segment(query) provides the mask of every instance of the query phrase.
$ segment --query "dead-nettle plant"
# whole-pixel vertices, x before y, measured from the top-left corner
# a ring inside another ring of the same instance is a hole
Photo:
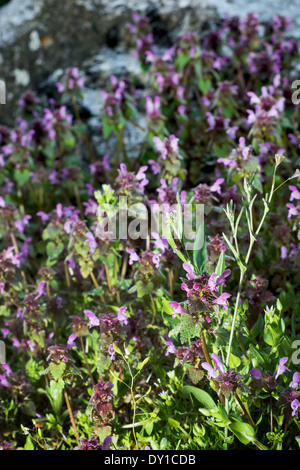
[[[253,178],[248,181],[245,177],[243,187],[244,191],[243,202],[243,206],[238,215],[235,214],[235,208],[232,199],[224,211],[229,221],[231,230],[231,241],[225,233],[222,234],[231,251],[238,266],[240,274],[238,287],[231,327],[226,359],[226,366],[230,365],[229,364],[237,316],[244,279],[249,266],[249,262],[253,249],[255,243],[260,233],[270,209],[274,193],[284,184],[293,178],[297,178],[300,174],[298,168],[293,175],[277,187],[275,185],[276,170],[284,158],[284,157],[276,153],[275,158],[275,163],[270,191],[262,198],[263,208],[262,216],[256,227],[254,221],[254,204],[257,198],[257,193],[253,194]],[[240,222],[243,215],[246,217],[249,236],[249,245],[246,254],[241,253],[238,237],[238,231]]]

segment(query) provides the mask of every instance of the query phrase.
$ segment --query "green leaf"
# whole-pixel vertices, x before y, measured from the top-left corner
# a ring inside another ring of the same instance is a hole
[[[113,343],[113,347],[116,352],[121,355],[122,355],[122,353],[120,349],[116,344],[117,343]]]
[[[153,291],[153,284],[151,281],[146,284],[143,283],[143,281],[139,280],[136,284],[138,298],[141,298],[152,293]]]
[[[177,421],[171,418],[168,418],[168,422],[171,426],[176,428],[180,427],[180,423]]]
[[[169,304],[169,300],[168,300],[165,298],[163,298],[162,301],[162,308],[164,312],[168,315],[172,316],[173,314],[173,309]]]
[[[102,132],[103,136],[105,139],[109,138],[114,129],[114,126],[110,123],[108,118],[104,112],[102,115],[101,123],[102,125]]]
[[[249,335],[249,339],[253,340],[254,339],[258,336],[259,336],[263,329],[264,323],[263,317],[260,313],[258,319],[251,329]]]
[[[175,231],[180,242],[182,240],[183,222],[182,206],[181,205],[180,196],[178,192],[177,191],[176,197],[177,201],[176,210],[176,214]]]
[[[63,380],[61,379],[60,378],[57,382],[53,380],[51,380],[50,385],[50,391],[51,397],[55,400],[57,400],[60,396],[61,395],[65,385]]]
[[[26,444],[25,442],[24,449],[27,450],[35,450],[35,448],[32,440],[30,435],[28,435],[26,439]]]
[[[71,131],[68,131],[63,134],[63,141],[65,145],[71,148],[74,148],[76,142],[74,136]]]
[[[203,228],[200,224],[200,226],[198,229],[195,241],[196,246],[200,245],[202,244],[201,248],[193,251],[193,263],[196,270],[198,274],[202,274],[205,268],[206,264],[207,252],[206,240],[205,229],[205,225]]]
[[[50,241],[46,246],[46,250],[47,256],[51,259],[57,259],[62,252],[64,248],[64,244],[61,242],[59,242],[57,246],[54,242]]]
[[[29,169],[25,170],[21,170],[17,169],[14,172],[14,178],[20,186],[22,186],[27,182],[30,180],[30,171]]]
[[[236,369],[241,364],[241,360],[240,358],[236,356],[231,352],[229,362],[229,366],[230,368],[234,368]]]
[[[266,362],[264,358],[260,353],[256,347],[252,344],[250,342],[249,347],[250,351],[260,364],[265,365],[265,361]]]
[[[138,364],[137,369],[138,370],[144,369],[143,368],[147,363],[150,359],[150,357],[147,357],[143,362]]]
[[[210,410],[217,407],[214,401],[208,393],[203,390],[193,386],[184,386],[181,390],[183,394],[183,395],[188,396],[193,395],[206,409]]]
[[[66,367],[66,363],[64,362],[59,363],[61,364],[56,364],[52,362],[51,362],[49,366],[49,369],[54,380],[56,381],[60,378],[61,378],[64,372]]]
[[[235,422],[231,424],[230,423],[229,428],[233,433],[240,441],[241,442],[246,445],[254,440],[255,436],[255,431],[252,426],[247,423],[241,422]]]
[[[211,89],[212,85],[212,84],[210,80],[211,79],[207,79],[203,78],[198,82],[198,86],[201,92],[205,95]]]
[[[191,315],[184,313],[181,314],[180,333],[180,338],[182,342],[183,343],[187,343],[193,338],[199,335],[201,326],[199,323],[195,321]]]
[[[225,252],[223,251],[221,251],[218,261],[215,271],[215,275],[216,274],[219,276],[224,272],[225,268]]]

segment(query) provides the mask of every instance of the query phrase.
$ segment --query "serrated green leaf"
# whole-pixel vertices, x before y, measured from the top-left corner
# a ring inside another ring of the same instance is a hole
[[[64,362],[59,363],[61,364],[56,364],[52,362],[51,362],[49,366],[49,369],[52,376],[55,381],[56,381],[60,378],[61,378],[66,368],[66,363]]]
[[[59,399],[60,395],[61,395],[65,385],[63,380],[61,379],[57,380],[59,381],[51,380],[50,385],[50,391],[51,397],[55,400]]]

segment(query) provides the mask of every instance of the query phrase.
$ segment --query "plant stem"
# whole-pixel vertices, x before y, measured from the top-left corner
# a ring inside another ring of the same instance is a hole
[[[128,261],[129,256],[127,252],[125,252],[122,265],[121,272],[121,279],[123,280],[126,274]]]
[[[273,432],[273,407],[272,398],[272,394],[270,394],[270,431]]]
[[[255,427],[255,425],[251,417],[247,411],[244,405],[241,400],[236,391],[235,390],[234,395],[240,406],[249,423],[252,427]]]
[[[93,388],[95,385],[95,384],[93,376],[89,365],[85,351],[83,340],[82,336],[80,336],[80,341],[82,350],[84,357],[85,363],[87,367],[88,371],[91,381]]]
[[[241,289],[244,277],[245,271],[246,270],[241,269],[240,272],[240,277],[237,295],[232,323],[232,327],[231,328],[229,341],[227,353],[226,362],[226,366],[228,367],[229,365],[231,350],[234,333],[235,325],[237,314],[241,293]]]
[[[108,285],[109,291],[111,294],[112,292],[112,286],[110,276],[109,270],[108,266],[104,264],[105,271]]]
[[[99,286],[99,285],[92,271],[90,274],[90,275],[95,287],[98,288]]]
[[[206,341],[205,338],[203,330],[200,334],[200,338],[201,344],[205,358],[206,362],[208,362],[212,367],[212,364]],[[220,391],[218,394],[220,401],[221,402],[224,407],[225,405],[225,400],[223,395]],[[220,385],[218,382],[213,379],[213,382],[215,386],[217,392],[219,391]]]
[[[69,289],[71,285],[69,273],[67,263],[66,261],[64,262],[65,274],[67,285],[67,286]]]
[[[66,388],[64,388],[64,395],[68,411],[69,415],[75,435],[77,443],[79,444],[80,442],[79,434],[77,428],[72,410]]]
[[[151,305],[153,313],[153,322],[156,323],[156,318],[157,314],[154,300],[152,294],[150,294]]]

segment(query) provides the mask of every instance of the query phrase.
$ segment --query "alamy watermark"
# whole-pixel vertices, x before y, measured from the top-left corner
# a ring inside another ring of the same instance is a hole
[[[4,341],[0,340],[0,364],[5,364],[6,362],[6,347]]]
[[[292,97],[292,102],[294,105],[298,105],[300,102],[300,80],[296,80],[292,83],[291,88],[293,89],[297,89],[293,92]]]
[[[6,86],[4,81],[2,80],[0,80],[0,104],[6,104]]]
[[[294,342],[293,340],[292,346],[291,344],[292,349],[296,349],[292,355],[291,360],[294,365],[296,365],[300,364],[300,340],[295,340]]]
[[[144,240],[148,239],[157,240],[157,235],[162,238],[177,240],[181,242],[186,250],[198,250],[202,248],[204,241],[204,204],[175,204],[171,205],[167,203],[160,204],[154,203],[147,205],[141,202],[129,205],[127,203],[127,196],[119,196],[117,204],[104,203],[99,205],[97,213],[99,224],[98,229],[103,237],[110,240],[127,239],[135,240],[140,239]]]

